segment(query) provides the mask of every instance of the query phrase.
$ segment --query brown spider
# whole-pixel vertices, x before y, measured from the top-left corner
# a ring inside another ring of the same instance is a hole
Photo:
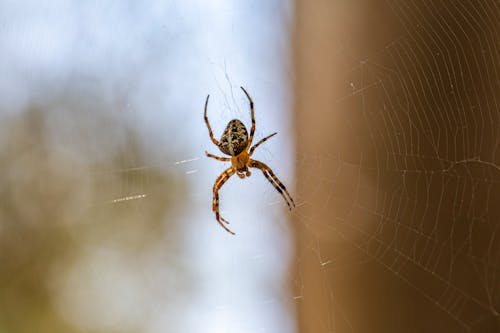
[[[230,223],[219,215],[219,197],[218,192],[227,180],[236,173],[241,178],[249,177],[251,173],[248,168],[256,168],[261,170],[266,178],[281,195],[285,200],[290,209],[295,206],[294,202],[284,185],[267,165],[259,161],[250,158],[257,147],[273,136],[277,134],[276,132],[262,139],[253,146],[251,146],[255,130],[254,104],[250,96],[242,86],[241,88],[249,100],[252,125],[249,138],[246,127],[240,120],[236,119],[231,120],[226,127],[219,142],[214,136],[207,117],[207,108],[210,94],[206,99],[204,113],[204,119],[208,129],[211,140],[223,153],[232,157],[221,157],[205,152],[207,156],[215,159],[219,161],[231,162],[231,166],[224,171],[216,180],[213,187],[213,211],[219,224],[229,233],[234,234],[224,223],[228,224]]]

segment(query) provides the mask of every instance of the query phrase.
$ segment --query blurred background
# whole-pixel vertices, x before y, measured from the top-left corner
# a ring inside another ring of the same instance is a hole
[[[412,1],[404,0],[140,1],[85,1],[57,0],[44,3],[28,0],[0,2],[0,332],[500,332],[500,160],[499,59],[500,5],[495,1]],[[229,120],[237,118],[250,125],[248,102],[239,87],[244,86],[255,101],[256,139],[279,132],[257,150],[253,157],[271,166],[298,204],[291,213],[282,198],[256,169],[248,179],[231,178],[220,192],[221,212],[237,235],[231,236],[218,225],[211,210],[213,181],[229,165],[204,157],[204,151],[222,155],[211,142],[202,116],[205,99],[209,93],[208,117],[218,138]]]
[[[231,223],[236,236],[229,235],[217,223],[211,210],[213,185],[218,175],[230,165],[205,158],[204,150],[221,155],[210,139],[202,116],[206,95],[211,94],[208,115],[218,138],[229,120],[238,118],[250,125],[249,103],[239,87],[244,85],[256,103],[257,139],[276,131],[280,133],[254,154],[264,161],[293,189],[293,176],[289,71],[291,3],[275,1],[230,2],[218,1],[152,1],[49,1],[0,1],[0,265],[0,332],[291,332],[295,326],[294,305],[289,295],[288,271],[292,255],[292,234],[285,203],[259,172],[249,180],[231,179],[221,191],[221,212]]]

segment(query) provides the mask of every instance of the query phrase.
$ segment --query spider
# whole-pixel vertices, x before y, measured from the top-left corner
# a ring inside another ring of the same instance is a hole
[[[214,183],[213,190],[213,210],[217,221],[228,233],[235,235],[226,225],[230,223],[222,217],[219,212],[219,191],[227,180],[236,173],[242,179],[251,175],[249,168],[255,168],[260,169],[265,177],[282,196],[290,209],[295,206],[294,201],[283,184],[269,167],[262,162],[250,158],[257,147],[278,133],[273,133],[262,139],[252,146],[253,139],[256,125],[254,114],[254,104],[252,99],[244,88],[240,87],[248,99],[251,113],[251,118],[252,124],[249,137],[245,126],[240,120],[236,119],[231,120],[227,125],[219,142],[214,136],[207,116],[207,108],[210,95],[207,96],[204,111],[204,119],[208,129],[211,140],[219,148],[221,152],[232,157],[221,157],[205,152],[208,157],[213,158],[219,161],[231,162],[231,166],[221,173]]]

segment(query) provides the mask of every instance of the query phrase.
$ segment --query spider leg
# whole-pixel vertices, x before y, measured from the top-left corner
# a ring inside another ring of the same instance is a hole
[[[227,169],[215,180],[213,191],[214,195],[213,204],[213,210],[215,214],[216,212],[216,218],[218,222],[222,221],[227,224],[230,224],[230,222],[224,219],[219,213],[219,197],[218,192],[222,187],[227,180],[235,173],[234,169],[231,167]]]
[[[217,146],[219,146],[219,141],[214,137],[207,115],[207,109],[209,98],[210,95],[207,95],[204,111],[204,119],[208,129],[209,133],[209,135],[213,143]]]
[[[264,175],[268,180],[282,196],[287,204],[290,210],[294,207],[295,207],[293,200],[290,196],[286,189],[286,188],[280,181],[276,182],[277,178],[273,177],[273,176],[268,170],[264,171],[263,172]],[[286,195],[284,193],[285,191]]]
[[[223,161],[227,162],[232,160],[230,158],[222,157],[217,156],[207,152],[206,150],[205,152],[207,157],[213,158],[219,161]]]
[[[262,139],[253,146],[251,147],[249,151],[249,155],[251,156],[256,148],[263,143],[278,133],[276,132]]]
[[[292,198],[288,192],[285,186],[274,173],[271,168],[262,162],[255,160],[251,159],[249,165],[251,167],[257,168],[261,170],[266,178],[273,186],[282,196],[288,205],[290,210],[296,206]]]
[[[254,104],[252,99],[246,90],[242,87],[240,87],[248,98],[251,112],[251,118],[252,124],[249,137],[248,144],[250,146],[252,142],[254,136],[256,124],[255,120],[254,111]]]
[[[227,180],[235,173],[234,168],[230,167],[223,172],[216,180],[213,187],[213,211],[215,214],[217,222],[229,233],[234,235],[235,233],[230,230],[230,229],[226,227],[224,223],[229,224],[229,222],[220,216],[219,209],[219,196],[218,192]]]

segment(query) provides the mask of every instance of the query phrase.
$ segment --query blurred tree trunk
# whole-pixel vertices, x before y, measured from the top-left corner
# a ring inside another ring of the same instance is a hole
[[[295,278],[300,332],[455,332],[459,331],[498,332],[499,286],[498,206],[494,199],[499,197],[497,144],[500,136],[497,105],[498,85],[498,5],[488,0],[480,6],[445,2],[368,1],[298,0],[296,4],[295,59],[295,95],[298,159],[297,185],[301,203],[297,212],[298,257]],[[492,246],[487,253],[482,244]],[[453,70],[458,82],[450,77]]]

